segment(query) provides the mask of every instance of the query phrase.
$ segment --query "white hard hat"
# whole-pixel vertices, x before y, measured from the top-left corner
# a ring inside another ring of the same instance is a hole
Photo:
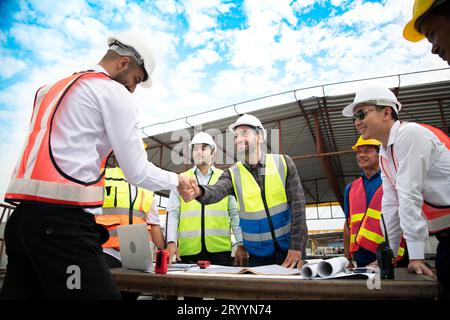
[[[205,144],[209,145],[214,151],[216,149],[216,145],[212,137],[208,134],[204,132],[198,132],[193,138],[190,144],[191,147],[196,144]]]
[[[392,91],[387,88],[380,85],[372,85],[361,88],[359,91],[357,91],[353,102],[345,107],[342,112],[343,116],[348,117],[352,117],[354,112],[355,107],[363,103],[373,104],[379,106],[385,106],[392,107],[397,114],[401,109],[401,103],[397,99],[395,95]]]
[[[144,68],[147,74],[147,79],[139,83],[145,88],[150,88],[152,84],[151,76],[155,68],[155,61],[153,52],[148,40],[144,36],[134,33],[129,32],[125,33],[122,33],[115,36],[109,36],[107,39],[107,43],[111,50],[115,50],[118,54],[123,55],[132,56],[140,66]],[[123,47],[124,44],[127,47]]]
[[[229,126],[228,128],[232,133],[236,127],[241,126],[243,125],[252,127],[257,128],[262,131],[263,136],[263,140],[261,141],[265,141],[267,136],[266,130],[264,128],[260,120],[256,117],[252,115],[246,114],[243,115],[237,119],[237,121],[230,125]]]

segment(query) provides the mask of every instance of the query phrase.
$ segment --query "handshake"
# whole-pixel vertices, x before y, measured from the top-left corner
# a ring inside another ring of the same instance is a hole
[[[201,190],[198,185],[197,181],[195,177],[190,177],[190,178],[183,176],[179,175],[179,183],[177,188],[179,193],[182,197],[185,202],[188,202],[203,194],[202,193]]]

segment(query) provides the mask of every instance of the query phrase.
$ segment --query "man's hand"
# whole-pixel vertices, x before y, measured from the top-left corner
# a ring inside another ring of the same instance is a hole
[[[287,256],[286,257],[282,265],[282,266],[287,267],[292,269],[293,268],[299,263],[301,264],[302,262],[302,256],[301,251],[293,250],[288,250]]]
[[[188,178],[183,176],[179,176],[179,181],[178,190],[180,194],[185,202],[188,202],[194,199],[201,194],[200,188],[198,187],[196,179],[194,177]]]
[[[426,275],[432,277],[433,279],[437,279],[436,275],[433,272],[427,265],[423,259],[413,259],[409,261],[408,269],[407,267],[408,272],[423,275],[421,274]]]
[[[354,268],[355,268],[354,264],[353,263],[351,259],[350,261],[347,257],[347,259],[349,262],[346,267],[347,269]]]
[[[247,251],[244,246],[240,245],[239,244],[235,253],[234,261],[234,265],[238,266],[243,267],[247,266],[248,262],[248,255]]]
[[[175,256],[176,254],[176,261],[179,262],[181,261],[181,259],[179,255],[179,251],[178,250],[177,245],[175,242],[171,242],[167,244],[167,249],[169,252],[169,264],[172,264],[174,254]]]

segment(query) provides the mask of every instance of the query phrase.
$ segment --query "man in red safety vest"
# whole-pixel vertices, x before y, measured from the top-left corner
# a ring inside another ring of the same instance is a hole
[[[362,170],[361,177],[346,186],[344,201],[344,212],[346,217],[346,221],[344,225],[344,251],[345,255],[349,261],[355,261],[358,267],[364,267],[369,264],[376,263],[376,251],[380,243],[384,242],[385,238],[382,229],[382,214],[381,209],[383,192],[381,176],[379,166],[378,154],[381,142],[375,139],[364,139],[360,136],[358,141],[352,148],[356,153],[356,158],[358,165]],[[405,253],[404,243],[399,249],[397,257],[399,262],[404,257]]]

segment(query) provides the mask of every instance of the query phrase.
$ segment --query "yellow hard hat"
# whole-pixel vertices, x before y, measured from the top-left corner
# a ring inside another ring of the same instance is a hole
[[[413,14],[412,19],[408,22],[403,31],[403,35],[405,39],[412,42],[416,42],[421,40],[426,37],[418,31],[415,26],[417,20],[422,16],[428,11],[433,8],[447,1],[448,0],[415,0],[413,10]]]
[[[381,142],[375,139],[370,139],[364,140],[362,136],[360,136],[356,144],[352,146],[352,149],[356,151],[359,146],[371,145],[372,146],[380,146],[381,144]]]

